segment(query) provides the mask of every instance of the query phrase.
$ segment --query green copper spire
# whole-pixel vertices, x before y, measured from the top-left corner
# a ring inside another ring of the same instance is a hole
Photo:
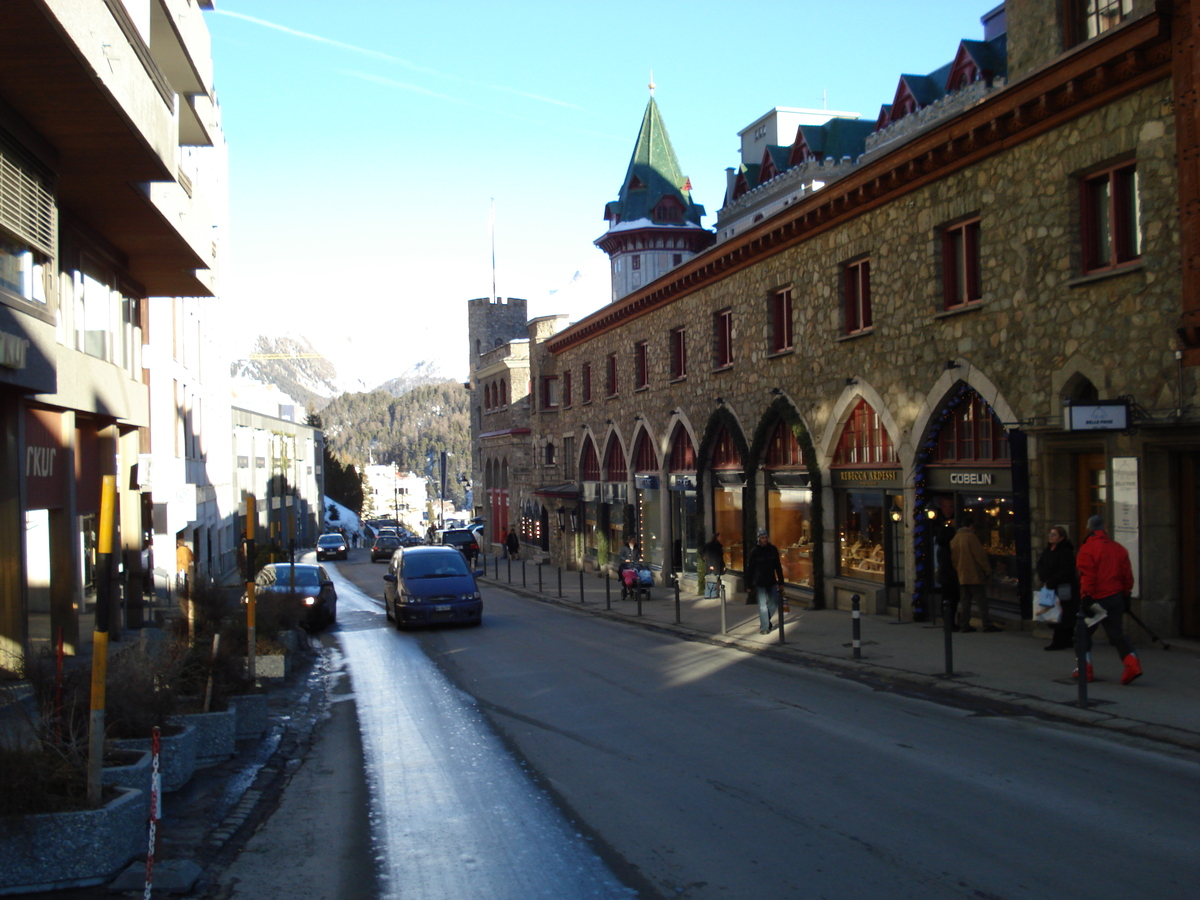
[[[683,175],[655,99],[651,96],[646,108],[637,140],[617,201],[607,204],[605,218],[614,224],[649,219],[656,224],[700,226],[704,208],[692,201],[690,180]]]

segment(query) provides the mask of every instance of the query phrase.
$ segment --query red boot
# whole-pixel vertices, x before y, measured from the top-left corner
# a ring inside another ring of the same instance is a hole
[[[1086,663],[1086,679],[1088,683],[1094,682],[1094,675],[1092,663]],[[1072,678],[1078,680],[1079,671],[1077,667],[1072,674]]]
[[[1125,685],[1129,684],[1142,675],[1142,670],[1138,658],[1135,654],[1131,653],[1124,657],[1124,670],[1121,679],[1121,683]]]

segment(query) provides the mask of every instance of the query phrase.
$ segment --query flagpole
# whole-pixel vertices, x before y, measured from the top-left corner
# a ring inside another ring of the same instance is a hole
[[[495,238],[495,209],[494,198],[491,198],[491,203],[489,221],[489,227],[491,247],[492,283],[491,301],[494,305],[497,301],[496,282]]]

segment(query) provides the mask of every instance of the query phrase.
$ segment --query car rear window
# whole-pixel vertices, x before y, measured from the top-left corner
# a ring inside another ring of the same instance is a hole
[[[470,574],[461,555],[456,550],[453,554],[440,552],[435,554],[430,553],[405,555],[402,561],[402,574],[404,578],[411,579],[434,577],[460,576]]]
[[[318,570],[310,567],[296,567],[294,573],[294,581],[289,565],[276,566],[273,578],[265,570],[259,577],[267,576],[261,583],[268,584],[273,583],[286,586],[292,584],[299,586],[315,586],[319,584]]]
[[[319,537],[318,545],[323,546],[329,546],[338,545],[344,542],[340,536],[334,535],[328,535]]]

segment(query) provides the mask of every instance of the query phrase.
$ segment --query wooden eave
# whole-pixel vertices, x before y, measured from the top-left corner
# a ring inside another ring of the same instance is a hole
[[[1005,151],[1132,92],[1171,76],[1172,55],[1169,19],[1157,11],[1112,30],[1107,35],[1060,56],[1025,79],[989,96],[986,100],[851,173],[730,240],[682,264],[644,288],[601,309],[546,341],[548,349],[556,355],[715,283],[784,250],[804,242],[957,171]]]

